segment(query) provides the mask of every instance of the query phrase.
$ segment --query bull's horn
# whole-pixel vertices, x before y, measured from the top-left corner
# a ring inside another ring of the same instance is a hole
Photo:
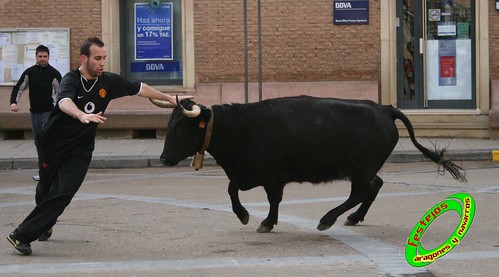
[[[176,100],[177,106],[181,107],[182,111],[182,112],[185,116],[190,118],[194,118],[200,115],[201,111],[201,109],[199,105],[193,105],[191,110],[190,111],[186,109],[180,104],[178,99],[178,95],[176,95]]]
[[[165,101],[154,99],[148,99],[155,105],[162,108],[175,108],[175,105],[167,101]]]

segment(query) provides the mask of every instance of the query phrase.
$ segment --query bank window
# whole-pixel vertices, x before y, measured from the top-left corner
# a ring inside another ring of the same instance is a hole
[[[142,81],[151,85],[183,85],[183,62],[182,58],[183,54],[182,35],[182,11],[181,0],[171,0],[167,1],[155,0],[144,1],[130,0],[120,0],[121,22],[121,74],[130,80],[135,80]]]

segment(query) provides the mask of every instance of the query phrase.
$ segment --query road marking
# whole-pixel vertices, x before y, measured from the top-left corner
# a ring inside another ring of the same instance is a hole
[[[297,257],[248,258],[232,258],[198,259],[170,260],[106,262],[78,263],[45,263],[0,265],[0,272],[5,273],[60,273],[83,272],[95,271],[104,272],[109,271],[146,270],[184,270],[208,268],[230,268],[243,266],[250,267],[271,267],[294,266],[329,265],[340,264],[363,263],[372,263],[369,258],[361,255],[349,255],[345,256],[331,256],[315,257],[311,256]],[[447,260],[466,260],[489,259],[499,258],[499,251],[473,251],[475,252],[457,253],[451,253],[441,258]],[[403,272],[393,276],[408,274],[408,272]]]
[[[302,257],[280,257],[258,258],[226,258],[204,259],[166,260],[140,261],[104,262],[80,263],[60,263],[0,265],[0,272],[5,273],[60,273],[81,272],[96,271],[100,272],[105,271],[148,270],[172,270],[210,268],[230,268],[243,266],[248,267],[280,267],[284,266],[321,265],[347,264],[356,263],[371,263],[366,257],[359,255],[351,255],[347,256],[337,256],[315,257],[308,256]]]

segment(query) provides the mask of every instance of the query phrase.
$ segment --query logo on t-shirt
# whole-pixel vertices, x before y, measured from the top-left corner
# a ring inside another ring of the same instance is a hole
[[[99,90],[99,95],[101,98],[105,98],[107,94],[106,90],[103,88]]]
[[[93,113],[95,111],[96,105],[92,102],[88,102],[84,107],[84,112],[88,114]]]

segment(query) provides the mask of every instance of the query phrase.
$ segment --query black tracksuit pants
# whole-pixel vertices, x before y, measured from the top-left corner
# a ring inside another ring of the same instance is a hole
[[[14,232],[16,239],[22,242],[29,243],[38,239],[40,235],[50,229],[56,223],[57,219],[63,212],[70,203],[72,199],[82,184],[88,170],[92,155],[92,151],[85,154],[69,155],[62,157],[56,157],[40,150],[39,165],[39,170],[40,180],[36,189],[36,206],[33,210],[19,226]]]

